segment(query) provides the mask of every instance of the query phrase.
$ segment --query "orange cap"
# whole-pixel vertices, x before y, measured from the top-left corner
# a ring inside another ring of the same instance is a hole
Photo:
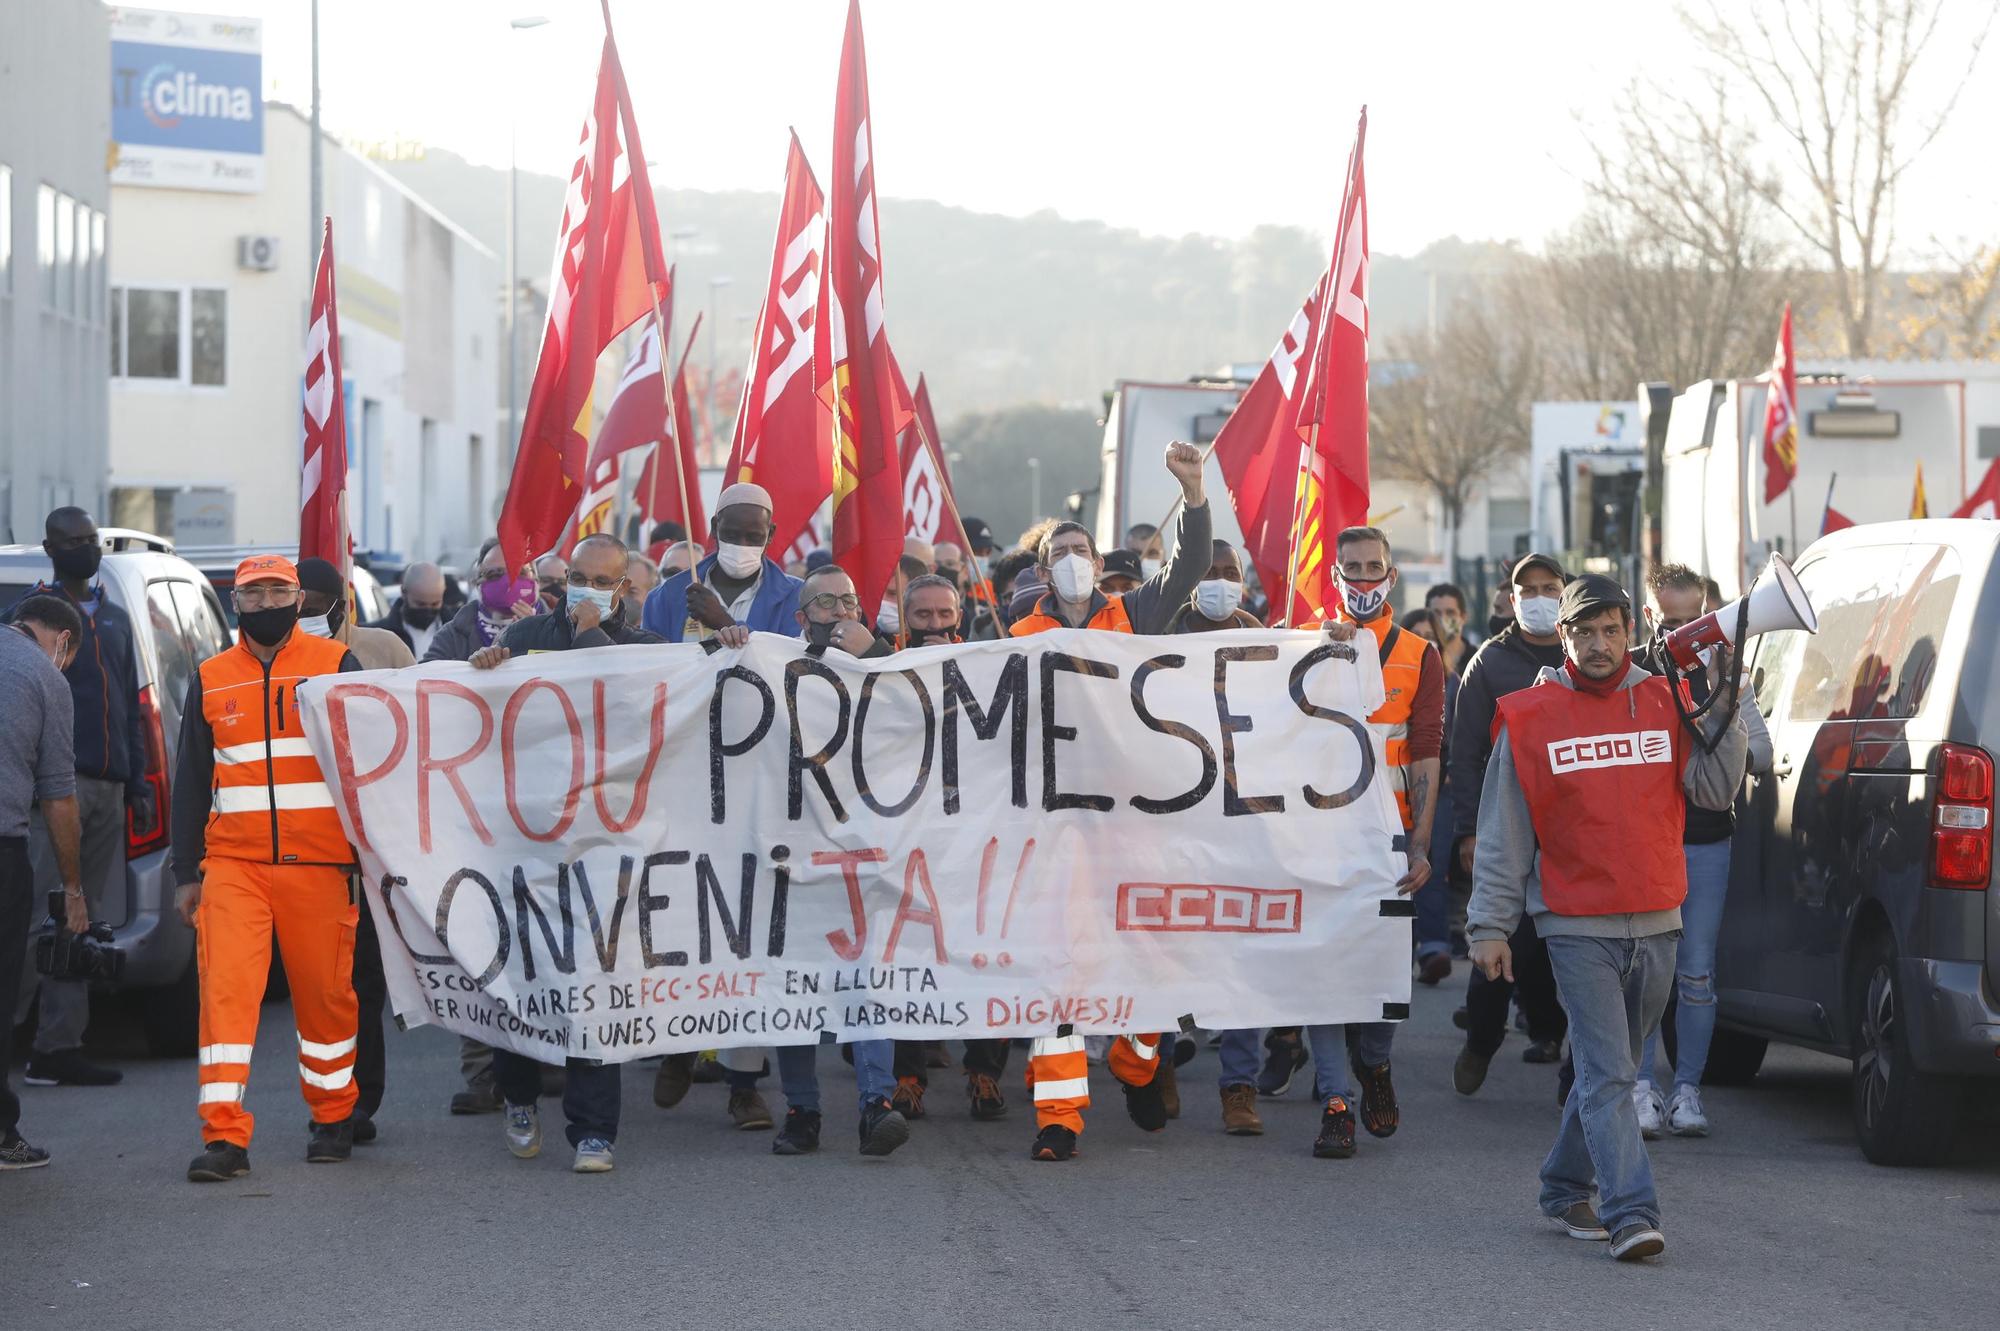
[[[299,586],[299,577],[296,567],[291,560],[275,555],[259,555],[244,559],[236,566],[235,585],[240,586],[258,582],[276,582]]]

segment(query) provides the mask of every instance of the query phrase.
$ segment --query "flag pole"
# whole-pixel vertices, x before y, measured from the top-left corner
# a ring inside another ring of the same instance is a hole
[[[1312,425],[1309,438],[1302,439],[1295,482],[1295,499],[1288,551],[1288,567],[1285,608],[1280,628],[1290,629],[1296,592],[1299,552],[1307,490],[1306,479],[1306,460],[1310,453],[1316,455],[1319,424],[1316,420]]]
[[[691,522],[691,510],[688,504],[687,479],[682,461],[678,425],[675,413],[670,362],[671,354],[666,327],[656,284],[649,284],[652,316],[660,349],[663,404],[673,445],[674,461],[684,529]],[[697,535],[688,529],[686,539],[692,545]],[[700,317],[698,312],[694,327],[698,330]]]

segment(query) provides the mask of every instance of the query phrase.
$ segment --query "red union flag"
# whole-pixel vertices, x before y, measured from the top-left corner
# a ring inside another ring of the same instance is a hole
[[[1990,464],[1979,485],[1951,515],[1955,518],[1993,519],[2000,518],[2000,459]]]
[[[1314,342],[1323,276],[1279,339],[1268,360],[1215,439],[1212,452],[1219,465],[1251,559],[1264,586],[1274,621],[1281,613],[1293,516],[1297,498],[1299,439],[1294,427],[1296,395],[1301,383],[1301,361]]]
[[[1370,489],[1368,443],[1368,308],[1370,267],[1364,167],[1367,114],[1363,107],[1351,153],[1331,263],[1320,287],[1321,318],[1308,360],[1306,381],[1295,403],[1294,427],[1299,444],[1295,490],[1298,497],[1286,577],[1296,582],[1288,621],[1297,625],[1322,616],[1334,599],[1333,539],[1343,527],[1366,522]]]
[[[747,481],[762,485],[772,496],[773,548],[789,547],[807,528],[832,489],[832,457],[811,375],[816,307],[820,298],[823,241],[825,236],[824,199],[795,133],[788,154],[785,190],[765,298],[758,318],[724,482]]]
[[[306,342],[303,405],[304,436],[300,496],[300,558],[323,558],[342,571],[343,580],[351,578],[352,545],[347,510],[347,461],[331,222],[327,219],[312,293]]]
[[[673,376],[671,423],[644,464],[637,483],[637,494],[649,527],[665,520],[680,524],[697,550],[707,544],[709,528],[700,487],[693,422],[686,381],[686,364],[702,320],[698,313]]]
[[[594,103],[582,129],[579,154],[569,181],[550,284],[548,314],[511,479],[499,524],[499,536],[510,566],[519,568],[554,543],[582,500],[589,454],[588,435],[596,357],[629,325],[650,311],[668,285],[652,191],[607,13],[606,30]]]
[[[906,433],[904,455],[906,531],[932,543],[949,542],[957,545],[966,558],[971,558],[970,545],[955,508],[955,496],[941,434],[937,426],[925,378],[921,373],[910,399],[915,418],[914,428]]]
[[[912,413],[896,390],[896,373],[885,327],[879,232],[863,42],[858,0],[850,0],[837,92],[825,276],[815,331],[815,389],[831,412],[833,444],[834,557],[852,577],[863,606],[879,605],[904,547],[903,480],[898,440]]]
[[[1768,389],[1763,432],[1763,461],[1765,472],[1765,504],[1771,504],[1788,489],[1797,474],[1796,367],[1793,346],[1792,309],[1787,301],[1771,368],[1767,375]]]

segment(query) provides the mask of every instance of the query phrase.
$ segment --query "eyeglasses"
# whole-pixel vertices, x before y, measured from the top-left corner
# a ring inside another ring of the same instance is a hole
[[[295,604],[300,597],[300,590],[297,586],[282,585],[268,586],[261,585],[235,589],[234,596],[239,607],[250,609],[269,607],[283,607]]]
[[[860,598],[854,594],[829,594],[816,595],[806,603],[808,608],[828,612],[846,611],[851,612],[858,612],[860,608]]]
[[[626,580],[623,575],[592,579],[578,571],[572,571],[567,578],[568,586],[580,588],[591,588],[602,591],[614,591]]]

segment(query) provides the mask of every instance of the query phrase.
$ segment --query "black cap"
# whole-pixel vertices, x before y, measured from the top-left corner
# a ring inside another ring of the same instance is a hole
[[[1589,617],[1609,608],[1623,609],[1630,616],[1632,605],[1628,592],[1614,579],[1600,574],[1583,574],[1567,584],[1559,601],[1559,622],[1567,624]]]
[[[1553,555],[1531,552],[1517,559],[1509,570],[1509,582],[1510,586],[1528,568],[1538,566],[1545,568],[1551,572],[1560,580],[1567,582],[1569,577],[1561,564]]]
[[[309,557],[299,561],[296,567],[301,588],[338,598],[344,596],[344,586],[338,570],[330,561],[316,557]]]
[[[997,548],[989,525],[985,520],[975,517],[967,517],[962,520],[964,532],[971,546],[972,553],[985,554]]]
[[[1122,548],[1116,548],[1103,552],[1103,567],[1100,576],[1127,576],[1141,583],[1146,579],[1137,552]]]

